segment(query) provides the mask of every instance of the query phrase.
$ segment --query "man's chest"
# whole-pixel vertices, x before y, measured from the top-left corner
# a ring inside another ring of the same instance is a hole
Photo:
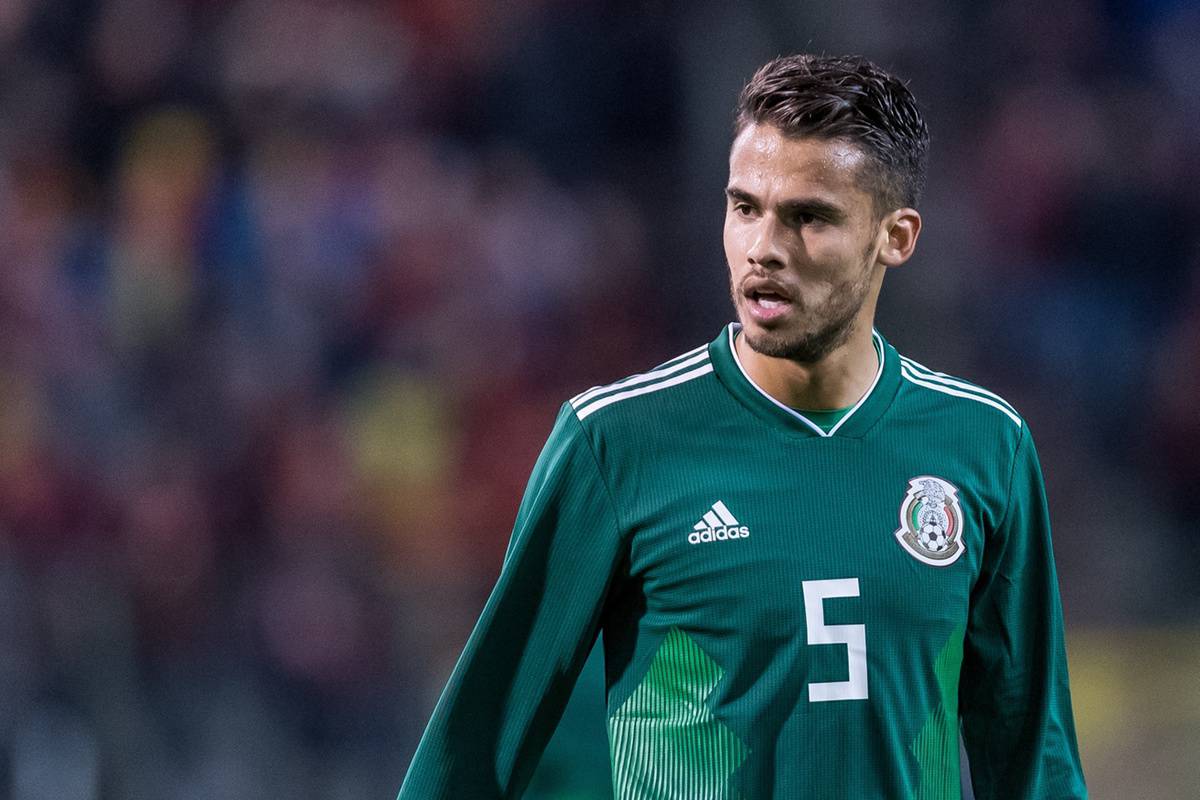
[[[804,633],[816,613],[829,625],[844,617],[897,629],[914,623],[957,626],[965,619],[971,587],[978,572],[988,520],[994,513],[995,490],[978,460],[935,448],[908,448],[901,443],[821,440],[801,443],[743,442],[721,448],[677,446],[662,448],[634,471],[638,484],[621,487],[637,499],[628,506],[625,521],[630,530],[629,571],[642,587],[647,609],[685,627],[702,627],[719,618],[744,629],[769,631],[774,635]]]

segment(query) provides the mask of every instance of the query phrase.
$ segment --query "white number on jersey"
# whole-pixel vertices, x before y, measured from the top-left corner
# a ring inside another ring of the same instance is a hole
[[[843,644],[847,646],[849,680],[843,681],[809,683],[809,701],[816,702],[843,700],[862,700],[868,698],[867,666],[865,636],[865,624],[843,625],[826,625],[823,604],[825,598],[858,597],[860,593],[858,578],[802,581],[807,629],[807,644],[812,645]]]

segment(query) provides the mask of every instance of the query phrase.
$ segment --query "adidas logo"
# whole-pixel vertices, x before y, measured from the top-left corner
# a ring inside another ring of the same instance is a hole
[[[740,524],[721,500],[717,500],[704,515],[702,519],[694,525],[694,530],[688,535],[688,541],[692,544],[748,537],[750,533],[749,528]]]

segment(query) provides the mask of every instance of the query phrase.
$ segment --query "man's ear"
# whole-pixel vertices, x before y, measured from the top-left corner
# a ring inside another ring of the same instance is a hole
[[[885,237],[878,255],[878,260],[888,267],[897,267],[906,262],[914,252],[921,228],[921,216],[915,209],[904,207],[887,214],[881,225],[880,235]]]

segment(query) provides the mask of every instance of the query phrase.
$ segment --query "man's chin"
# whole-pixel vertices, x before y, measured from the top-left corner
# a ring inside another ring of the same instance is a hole
[[[751,320],[749,326],[743,318],[742,323],[742,334],[751,350],[763,356],[786,359],[800,363],[809,364],[821,361],[833,351],[845,338],[841,331],[833,331],[827,330],[814,333],[787,331],[783,325],[766,326]]]

